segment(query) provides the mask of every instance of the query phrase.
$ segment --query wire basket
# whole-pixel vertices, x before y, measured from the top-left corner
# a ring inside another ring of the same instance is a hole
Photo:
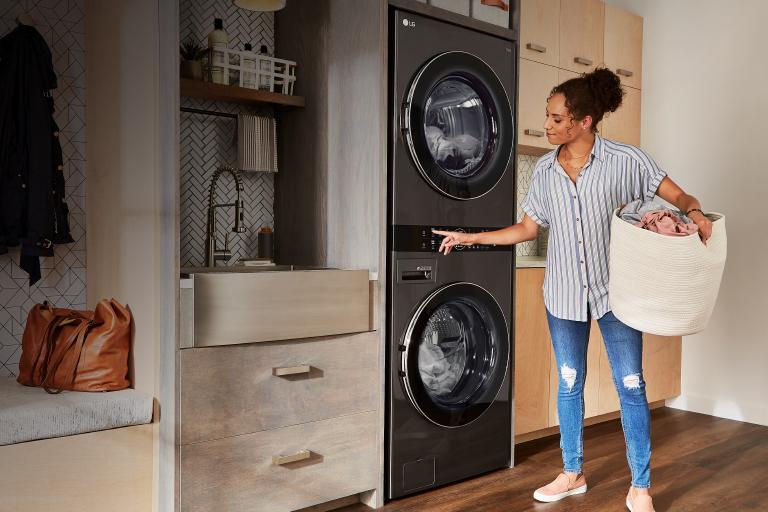
[[[293,95],[293,90],[296,79],[296,62],[251,52],[216,47],[207,49],[203,60],[204,74],[207,81],[220,84],[267,91],[289,95]]]

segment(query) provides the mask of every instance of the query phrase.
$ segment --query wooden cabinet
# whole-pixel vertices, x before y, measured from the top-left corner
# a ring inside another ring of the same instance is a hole
[[[376,332],[366,332],[361,334],[315,338],[293,341],[182,350],[179,355],[180,375],[180,444],[188,444],[340,416],[377,408],[377,385],[372,377],[377,374],[378,353]]]
[[[560,37],[559,28],[560,0],[521,0],[520,9],[520,57],[526,59],[553,66],[559,66],[559,53]],[[521,85],[523,76],[521,73]]]
[[[556,147],[548,143],[543,126],[545,118],[546,101],[550,91],[558,82],[558,68],[523,59],[520,59],[519,64],[520,81],[519,86],[518,127],[518,143],[522,152],[526,154],[544,154]]]
[[[623,85],[637,89],[641,89],[642,75],[642,53],[643,21],[641,17],[610,4],[605,4],[604,54],[605,66],[619,75]]]
[[[624,87],[625,94],[622,104],[617,111],[606,115],[602,123],[602,128],[601,132],[604,137],[609,139],[627,143],[637,146],[641,145],[641,91],[630,87]]]
[[[550,428],[559,425],[557,413],[557,396],[560,377],[551,344],[543,300],[542,286],[545,272],[544,268],[521,268],[516,270],[515,318],[515,435],[529,439],[552,434]],[[666,337],[644,334],[643,361],[643,373],[646,384],[646,393],[649,404],[680,395],[681,337]],[[592,320],[587,357],[587,376],[585,384],[585,419],[619,411],[619,400],[612,377],[609,361],[597,321]],[[598,417],[594,421],[603,421]]]
[[[515,392],[514,428],[515,436],[546,428],[549,424],[549,413],[548,398],[550,394],[550,360],[552,351],[545,313],[542,291],[544,274],[543,269],[521,269],[516,272],[515,307],[515,370],[514,379]]]
[[[559,67],[580,73],[592,71],[603,62],[604,12],[604,5],[602,0],[561,0],[559,20],[560,34]]]
[[[597,66],[605,66],[619,74],[626,93],[621,107],[615,112],[606,116],[598,129],[605,138],[640,146],[642,42],[643,18],[611,5],[604,5],[601,0],[521,0],[520,33],[518,132],[518,152],[522,154],[540,155],[554,148],[543,135],[541,105],[553,86],[592,70]]]
[[[181,446],[180,452],[180,511],[185,512],[206,512],[214,510],[233,512],[286,512],[326,502],[377,486],[377,450],[376,445],[377,413],[372,411],[347,416]]]
[[[349,335],[180,350],[179,358],[179,476],[181,512],[211,510],[285,512],[376,489],[380,475],[378,437],[380,427],[379,400],[379,334],[373,331]]]

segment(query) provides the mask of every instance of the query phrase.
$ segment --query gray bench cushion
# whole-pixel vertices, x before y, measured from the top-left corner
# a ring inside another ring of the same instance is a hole
[[[148,423],[152,421],[153,399],[150,395],[131,389],[109,392],[63,392],[57,395],[48,394],[41,388],[28,387],[17,383],[14,378],[0,378],[0,445],[4,445],[49,438],[65,436],[114,428]]]

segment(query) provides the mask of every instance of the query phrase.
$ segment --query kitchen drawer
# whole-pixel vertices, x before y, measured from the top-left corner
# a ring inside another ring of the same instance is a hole
[[[378,371],[378,332],[368,332],[359,334],[286,342],[277,342],[184,350],[180,351],[180,443],[186,444],[232,436],[370,410],[377,409]]]
[[[214,510],[224,512],[277,512],[294,510],[376,488],[379,462],[376,436],[378,420],[377,411],[352,415],[202,443],[182,446],[180,450],[180,496],[181,512],[209,512]],[[309,457],[277,466],[273,457],[301,455],[303,451]]]

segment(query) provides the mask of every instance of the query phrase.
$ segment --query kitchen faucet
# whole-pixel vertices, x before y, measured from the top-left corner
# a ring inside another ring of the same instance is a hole
[[[225,241],[223,250],[217,247],[216,232],[216,208],[235,207],[235,220],[232,232],[241,233],[247,231],[242,224],[243,220],[243,202],[240,195],[243,188],[237,169],[229,167],[220,167],[212,175],[209,191],[208,211],[208,215],[206,239],[206,252],[205,267],[215,267],[218,260],[228,260],[233,255],[228,245],[229,241],[229,234],[225,232]],[[228,173],[232,175],[234,179],[236,188],[236,197],[235,202],[231,203],[216,204],[214,201],[216,187],[219,177],[224,173]]]

